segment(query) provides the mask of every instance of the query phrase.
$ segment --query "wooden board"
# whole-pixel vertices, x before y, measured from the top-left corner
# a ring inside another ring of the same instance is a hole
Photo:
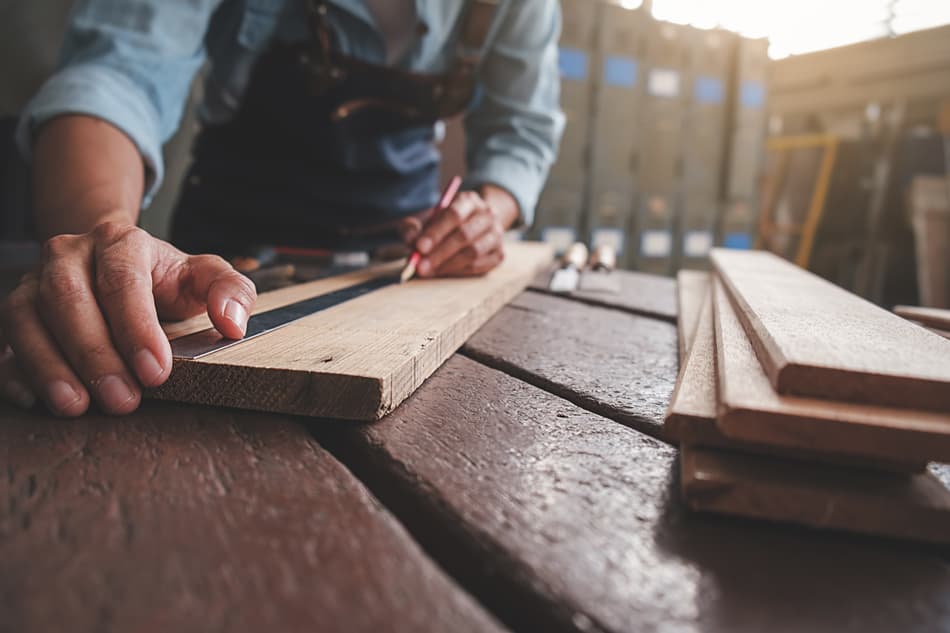
[[[773,390],[760,364],[722,284],[718,279],[713,284],[719,404],[718,428],[725,436],[746,441],[848,457],[916,462],[950,461],[950,414],[890,408],[781,395]]]
[[[734,301],[738,315],[773,386],[780,393],[893,406],[950,411],[950,341],[917,326],[769,253],[714,249],[711,259]]]
[[[681,447],[681,474],[684,500],[691,509],[805,525],[816,528],[838,530],[941,544],[950,544],[950,491],[933,473],[926,471],[915,474],[883,472],[688,446]]]
[[[322,443],[327,444],[400,517],[437,560],[516,631],[586,632],[675,631],[684,633],[839,632],[907,633],[950,630],[950,568],[937,553],[893,543],[687,512],[677,492],[679,467],[673,449],[516,379],[464,358],[453,357],[401,407],[379,422],[360,426],[314,425]],[[564,366],[574,367],[579,345],[563,350]],[[669,346],[669,363],[675,363],[675,342]],[[642,388],[655,389],[644,374]]]
[[[842,461],[842,455],[811,451],[799,448],[780,447],[730,438],[722,434],[717,426],[718,406],[716,355],[713,299],[711,290],[703,300],[700,316],[677,381],[663,424],[664,439],[672,443],[725,448],[734,450],[821,461]],[[844,459],[851,465],[906,472],[920,472],[926,467],[926,461],[913,461],[894,458],[885,460],[861,458],[850,456]]]
[[[568,293],[552,293],[558,296],[565,297],[591,305],[621,310],[636,314],[673,322],[677,319],[676,283],[673,279],[661,276],[624,270],[615,270],[612,274],[619,282],[620,291],[616,293],[579,290]],[[537,273],[529,288],[538,292],[551,294],[548,288],[553,268]]]
[[[463,353],[554,393],[583,407],[654,436],[660,436],[663,416],[676,379],[676,329],[672,324],[615,310],[591,306],[569,299],[525,292],[503,309],[465,344]]]
[[[304,415],[363,420],[378,419],[396,407],[489,318],[527,285],[538,269],[548,264],[553,254],[547,245],[523,242],[507,245],[505,262],[489,274],[481,278],[421,280],[389,286],[299,320],[283,328],[195,360],[178,360],[167,383],[150,394],[156,398]],[[280,290],[279,300],[266,296],[261,301],[266,307],[299,300],[393,271],[376,269]],[[176,329],[177,336],[192,330],[191,325]]]
[[[703,305],[709,290],[710,276],[708,271],[682,270],[677,273],[677,299],[678,317],[677,321],[679,342],[679,361],[682,369],[686,359],[687,351],[692,343]]]
[[[133,631],[218,632],[229,631],[426,632],[467,631],[471,633],[501,631],[497,622],[431,560],[395,519],[346,468],[325,451],[297,420],[284,416],[147,402],[134,414],[120,418],[90,414],[72,421],[0,406],[0,620],[0,630],[20,633]]]
[[[894,307],[894,313],[901,317],[920,323],[932,329],[950,331],[950,310],[917,306],[904,306],[900,305]]]

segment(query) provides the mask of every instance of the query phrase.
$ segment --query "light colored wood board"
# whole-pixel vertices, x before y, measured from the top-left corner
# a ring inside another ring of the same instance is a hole
[[[711,259],[733,298],[739,317],[772,384],[781,393],[910,408],[950,411],[950,342],[911,323],[769,253],[715,249]]]
[[[665,417],[663,427],[663,438],[671,443],[689,444],[819,461],[845,461],[850,465],[869,468],[907,472],[920,472],[926,467],[926,461],[909,461],[896,458],[888,459],[870,459],[852,456],[845,458],[837,455],[794,448],[772,446],[729,438],[722,434],[717,425],[718,404],[716,354],[714,327],[713,297],[710,290],[703,302],[699,320],[689,348]]]
[[[725,452],[713,449],[684,446],[680,451],[683,498],[690,509],[805,525],[816,528],[838,530],[940,544],[950,543],[950,491],[931,471],[914,474],[877,472],[754,455]]]
[[[950,310],[937,308],[898,305],[894,307],[894,313],[903,318],[920,323],[929,328],[944,331],[950,330]]]
[[[498,310],[522,290],[541,267],[547,265],[553,256],[549,246],[535,243],[508,244],[505,262],[483,278],[414,280],[406,284],[389,286],[301,319],[278,330],[194,360],[177,360],[169,382],[150,393],[155,398],[313,416],[363,420],[378,419],[396,407]],[[314,286],[308,283],[291,296],[290,289],[282,290],[281,302],[313,297]],[[365,279],[358,275],[348,278],[347,283]],[[318,295],[333,286],[320,286]]]
[[[329,278],[325,278],[260,294],[251,314],[258,314],[293,303],[305,298],[324,294],[361,283],[380,276],[397,276],[405,263],[400,260]],[[175,339],[213,327],[206,313],[186,320],[162,323],[162,326],[169,340]]]
[[[679,348],[679,360],[682,367],[686,360],[687,350],[692,344],[703,303],[708,292],[710,280],[709,271],[682,270],[677,273],[677,293]]]
[[[749,340],[719,278],[713,284],[719,409],[717,423],[719,430],[727,437],[763,444],[800,449],[845,457],[909,461],[950,461],[950,415],[936,412],[884,407],[781,395],[774,391],[756,357]]]

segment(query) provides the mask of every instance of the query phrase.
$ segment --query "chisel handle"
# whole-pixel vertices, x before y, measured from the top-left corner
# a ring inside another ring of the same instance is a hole
[[[562,268],[573,267],[580,271],[586,266],[589,253],[586,245],[580,242],[576,242],[567,249],[561,259],[561,264]]]
[[[595,270],[608,272],[613,271],[616,267],[616,252],[612,245],[603,244],[596,247],[593,252],[590,259],[590,267]]]

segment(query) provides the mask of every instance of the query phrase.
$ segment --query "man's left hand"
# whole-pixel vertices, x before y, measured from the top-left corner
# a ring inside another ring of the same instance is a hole
[[[417,267],[418,277],[430,277],[473,276],[485,274],[500,264],[504,257],[503,240],[504,233],[518,217],[518,207],[513,197],[505,190],[488,185],[479,192],[471,191],[461,192],[447,209],[424,225],[419,217],[407,218],[400,228],[404,240],[419,251],[422,257]]]

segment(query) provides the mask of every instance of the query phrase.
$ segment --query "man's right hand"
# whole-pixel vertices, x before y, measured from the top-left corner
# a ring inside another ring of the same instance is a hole
[[[220,257],[209,255],[191,256],[131,225],[105,222],[86,234],[55,236],[45,243],[39,268],[25,277],[0,308],[0,392],[25,406],[35,394],[42,398],[54,414],[76,417],[86,411],[92,397],[105,412],[122,415],[138,408],[143,387],[155,387],[166,381],[172,366],[171,349],[158,319],[184,319],[206,310],[214,326],[226,337],[242,338],[256,297],[255,286]]]

